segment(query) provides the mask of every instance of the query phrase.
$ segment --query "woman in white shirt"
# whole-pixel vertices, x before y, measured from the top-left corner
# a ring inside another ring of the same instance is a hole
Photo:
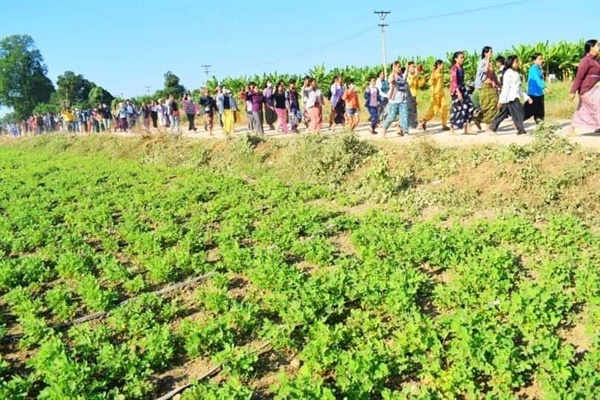
[[[523,107],[520,101],[521,98],[531,104],[533,100],[521,89],[521,78],[518,72],[520,64],[518,57],[516,55],[512,55],[507,58],[504,69],[502,81],[502,88],[500,93],[498,106],[500,110],[489,126],[490,133],[495,134],[501,122],[510,115],[517,130],[518,135],[526,133],[523,123],[524,115]]]
[[[161,127],[165,127],[166,125],[165,110],[162,99],[159,99],[157,104],[156,106],[156,110],[158,119],[160,122]]]
[[[310,78],[308,85],[309,89],[307,93],[307,97],[306,108],[310,122],[308,128],[309,132],[317,133],[321,130],[323,121],[322,114],[322,109],[324,100],[321,92],[317,85],[315,78]]]

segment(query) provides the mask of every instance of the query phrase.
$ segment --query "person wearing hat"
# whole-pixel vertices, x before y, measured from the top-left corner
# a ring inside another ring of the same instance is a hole
[[[235,118],[235,113],[237,110],[237,104],[231,90],[223,88],[223,111],[222,116],[223,128],[223,132],[227,135],[234,132]]]

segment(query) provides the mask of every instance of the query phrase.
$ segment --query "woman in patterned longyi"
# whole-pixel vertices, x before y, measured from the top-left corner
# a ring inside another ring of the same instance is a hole
[[[473,118],[474,107],[469,94],[468,94],[464,80],[465,74],[463,66],[465,58],[464,53],[459,51],[454,53],[453,58],[453,65],[450,71],[450,92],[452,97],[451,118],[450,116],[451,128],[451,134],[455,134],[455,129],[464,129],[464,134],[470,134],[469,128]]]

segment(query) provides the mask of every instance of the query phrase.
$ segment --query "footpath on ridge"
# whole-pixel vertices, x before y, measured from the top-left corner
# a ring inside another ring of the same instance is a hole
[[[439,122],[429,123],[426,132],[412,130],[409,134],[402,137],[398,136],[393,124],[389,129],[385,138],[382,135],[382,128],[377,129],[378,134],[374,135],[370,133],[370,126],[368,122],[363,122],[357,127],[356,132],[360,138],[389,141],[391,143],[406,143],[426,137],[442,145],[455,146],[465,146],[477,144],[495,144],[508,145],[513,143],[523,145],[529,144],[533,140],[532,134],[535,129],[535,122],[526,122],[525,125],[528,135],[518,135],[510,119],[502,123],[496,135],[491,135],[484,131],[476,133],[477,128],[473,125],[473,133],[468,135],[462,134],[451,134],[447,131],[442,131]],[[219,138],[225,137],[220,126],[216,124],[211,137],[204,129],[202,123],[198,124],[196,132],[188,132],[187,127],[187,121],[182,121],[180,125],[180,135],[186,138],[198,139]],[[600,150],[600,133],[584,133],[578,136],[569,136],[569,140],[589,148]],[[302,123],[298,133],[285,133],[274,130],[268,130],[268,126],[264,125],[266,137],[283,138],[306,133],[306,129]],[[566,120],[548,121],[549,124],[558,124],[561,129],[560,134],[566,136],[566,129],[570,123],[567,119]],[[250,133],[246,126],[236,125],[234,135]],[[328,134],[332,132],[337,132],[343,129],[340,125],[329,131],[326,123],[320,134]],[[120,132],[115,135],[130,137],[138,136],[139,132]]]

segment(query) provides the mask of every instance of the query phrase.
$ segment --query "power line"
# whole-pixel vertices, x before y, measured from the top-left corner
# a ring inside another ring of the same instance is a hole
[[[493,5],[476,8],[465,10],[446,13],[439,14],[423,17],[411,18],[395,20],[390,22],[391,24],[420,21],[426,20],[446,17],[465,14],[496,8],[500,8],[519,4],[534,1],[532,0],[521,0],[508,3],[501,3]]]
[[[201,67],[203,68],[206,75],[206,79],[205,84],[207,83],[209,79],[209,75],[210,71],[209,68],[213,67],[210,65],[202,65]]]
[[[534,0],[521,0],[508,3],[503,3],[481,7],[465,10],[420,17],[395,20],[396,21],[390,21],[388,25],[402,23],[428,20],[472,13],[486,10],[506,7],[516,5],[533,1]],[[316,52],[363,35],[377,29],[371,26],[370,27],[334,41],[328,42],[319,47],[314,48],[285,57],[278,59],[257,64],[248,66],[245,68],[256,68],[282,62]],[[221,72],[239,70],[238,68],[229,68],[218,71]]]

